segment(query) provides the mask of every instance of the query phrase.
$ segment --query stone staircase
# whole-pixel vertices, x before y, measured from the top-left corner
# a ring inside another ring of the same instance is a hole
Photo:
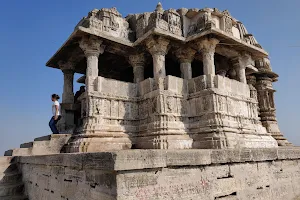
[[[53,135],[42,136],[44,137],[35,138],[33,142],[31,142],[25,143],[20,145],[20,148],[11,149],[6,151],[3,156],[23,156],[40,155],[57,154],[61,153],[61,150],[65,144],[70,140],[71,134],[51,134]]]
[[[0,199],[3,200],[28,200],[28,198],[24,196],[23,195],[24,189],[24,185],[22,181],[22,174],[19,172],[17,163],[14,163],[13,158],[13,157],[6,156],[4,157],[0,157]]]

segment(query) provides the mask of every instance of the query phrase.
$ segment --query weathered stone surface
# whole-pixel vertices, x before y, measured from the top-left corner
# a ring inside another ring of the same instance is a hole
[[[4,156],[6,157],[0,157],[0,199],[24,200],[27,199],[23,195],[24,189],[24,185],[22,181],[22,175],[20,171],[19,172],[19,167],[16,159],[12,157]]]
[[[133,14],[123,18],[116,8],[95,9],[79,22],[69,39],[46,65],[62,69],[64,73],[64,83],[63,102],[72,104],[73,94],[72,80],[74,72],[84,74],[86,90],[79,98],[81,110],[77,115],[78,121],[74,122],[74,111],[64,109],[61,124],[62,132],[76,132],[64,149],[66,153],[83,152],[95,152],[132,149],[201,149],[270,148],[290,145],[281,134],[276,120],[272,84],[278,77],[272,70],[266,53],[251,34],[246,29],[243,24],[232,17],[228,10],[221,11],[215,8],[166,10],[159,3],[153,12]],[[247,84],[247,76],[254,77],[255,81]]]
[[[16,160],[20,163],[26,190],[30,200],[35,200],[42,197],[52,199],[63,197],[71,200],[85,197],[87,199],[99,198],[106,199],[165,199],[179,199],[207,200],[216,199],[237,199],[244,200],[253,199],[281,199],[293,200],[300,195],[300,170],[299,166],[300,148],[276,148],[272,149],[215,150],[133,150],[97,153],[75,154],[67,154],[27,157],[21,157]],[[289,154],[292,149],[294,153],[292,159],[283,160],[282,156]]]

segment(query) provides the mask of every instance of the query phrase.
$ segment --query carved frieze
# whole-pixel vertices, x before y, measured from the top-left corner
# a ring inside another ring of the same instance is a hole
[[[187,36],[191,36],[191,35],[199,33],[204,30],[209,29],[216,26],[215,22],[212,17],[211,13],[211,9],[203,9],[199,11],[199,17],[197,21],[192,21],[191,25],[188,28]]]
[[[104,8],[100,10],[96,9],[95,9],[90,12],[89,11],[88,17],[84,18],[77,26],[82,26],[86,28],[89,28],[96,33],[104,33],[109,34],[115,37],[122,38],[125,40],[132,41],[134,40],[133,35],[134,37],[133,31],[129,28],[129,24],[122,16],[117,10],[114,6],[113,8],[107,9],[109,8]]]
[[[232,29],[233,25],[232,18],[228,10],[226,10],[222,12],[223,16],[222,18],[223,22],[223,29],[226,33],[231,34],[232,34]]]

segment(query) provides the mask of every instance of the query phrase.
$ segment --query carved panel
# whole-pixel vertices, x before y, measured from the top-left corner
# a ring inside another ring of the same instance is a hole
[[[121,15],[117,10],[116,8],[112,8],[108,9],[104,8],[100,10],[95,9],[89,13],[88,17],[83,20],[79,25],[86,27],[91,29],[97,33],[99,33],[103,32],[111,34],[113,36],[125,39],[131,41],[135,38],[131,37],[133,36],[133,31],[129,28],[129,24]]]
[[[111,103],[111,117],[116,118],[118,117],[118,101],[114,100],[112,100]]]
[[[218,101],[218,111],[223,112],[227,111],[226,106],[226,98],[222,96],[219,96],[217,97]]]
[[[111,108],[110,100],[108,100],[104,99],[103,102],[103,115],[106,117],[110,117],[110,106]]]
[[[174,97],[166,97],[166,105],[167,103],[166,108],[166,112],[169,113],[177,113],[177,108],[176,110],[177,106],[176,103],[177,99]]]

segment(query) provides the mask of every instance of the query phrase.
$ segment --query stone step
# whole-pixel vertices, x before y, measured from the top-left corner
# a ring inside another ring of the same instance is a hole
[[[2,199],[0,200],[28,200],[28,198],[24,196],[5,196],[0,198]]]
[[[0,173],[7,174],[13,173],[17,171],[18,171],[18,167],[17,164],[11,163],[7,163],[9,164],[1,164],[0,167]]]
[[[4,156],[27,156],[31,155],[32,148],[14,148],[16,149],[11,149],[6,151],[4,154]]]
[[[9,163],[13,162],[13,157],[11,156],[0,156],[0,166],[3,164],[11,164]]]
[[[48,135],[36,138],[35,138],[33,142],[24,143],[20,145],[20,148],[11,149],[6,151],[3,156],[23,156],[38,155],[59,154],[64,146],[69,140],[71,138],[71,134],[51,134],[53,135]]]
[[[21,182],[22,180],[22,174],[18,172],[16,172],[8,174],[0,173],[0,186],[13,184],[16,183]]]
[[[71,134],[50,134],[52,135],[48,135],[40,137],[34,139],[34,141],[44,141],[61,138],[61,139],[66,138],[67,138],[68,141],[71,136]]]
[[[21,195],[23,194],[24,186],[22,182],[20,182],[20,183],[8,185],[0,186],[0,199],[2,199],[2,197],[9,196],[17,195]]]
[[[33,142],[27,142],[29,143],[24,143],[20,145],[20,148],[29,148],[33,147]]]
[[[71,134],[52,134],[54,135],[49,135],[37,138],[34,139],[32,150],[32,155],[40,155],[55,154],[59,154],[64,145],[68,142],[71,137]]]

